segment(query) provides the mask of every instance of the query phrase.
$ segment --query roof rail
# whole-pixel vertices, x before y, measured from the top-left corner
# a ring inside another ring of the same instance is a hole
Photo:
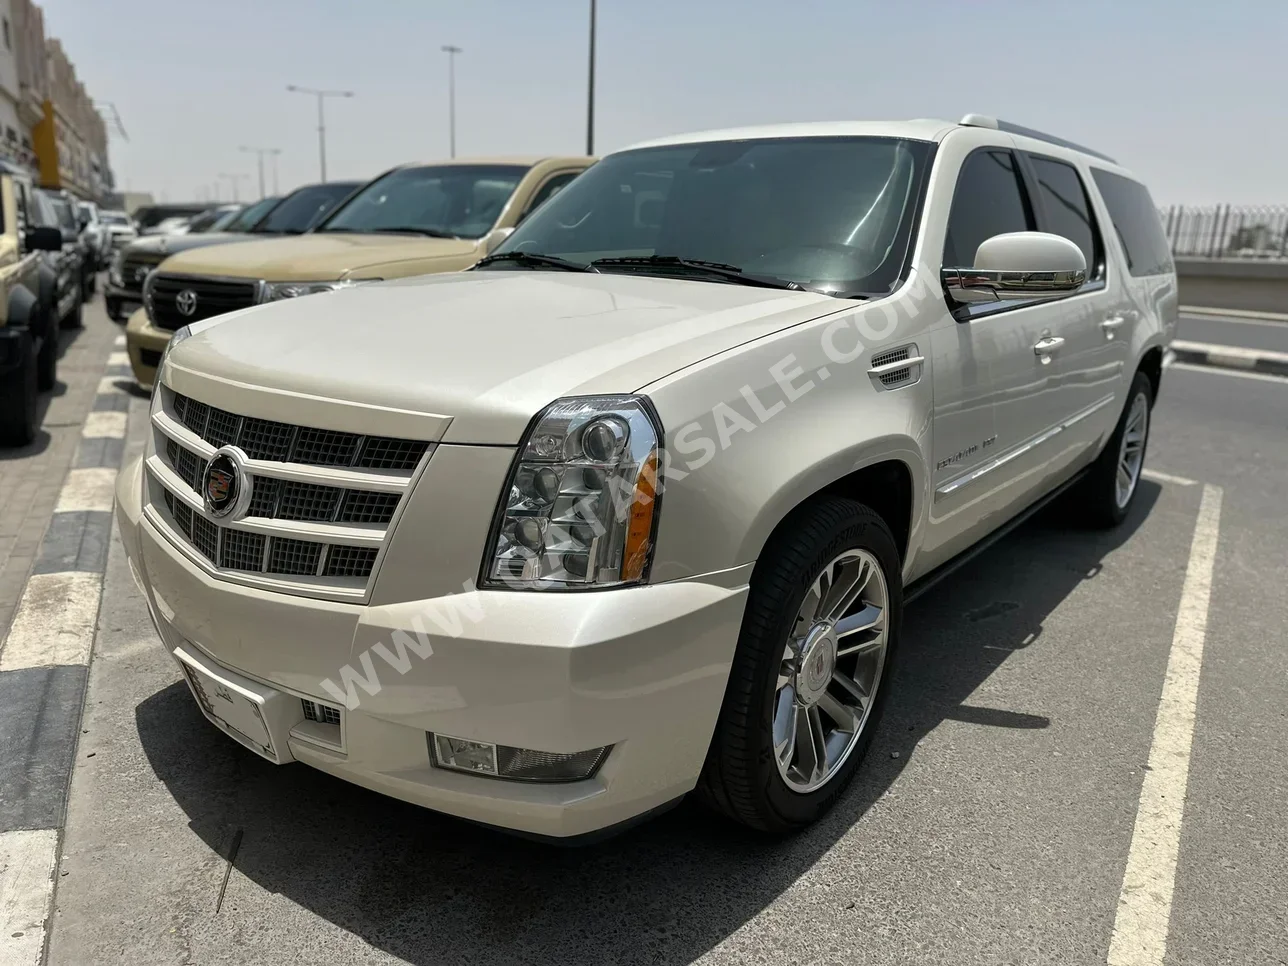
[[[1097,151],[1059,137],[985,115],[972,113],[964,116],[958,123],[963,126],[981,127],[1032,138],[1087,154],[1115,164],[1115,159]]]

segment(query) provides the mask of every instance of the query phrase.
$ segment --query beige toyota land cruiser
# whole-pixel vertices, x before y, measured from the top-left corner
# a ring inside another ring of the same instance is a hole
[[[1178,298],[1171,255],[1147,189],[1102,154],[985,116],[958,121],[802,124],[673,137],[610,154],[556,196],[473,270],[369,286],[209,319],[179,331],[162,363],[146,452],[120,475],[117,513],[124,544],[164,644],[211,724],[273,763],[298,761],[403,800],[525,833],[566,838],[602,832],[666,807],[691,792],[736,822],[778,834],[812,823],[834,803],[861,764],[890,692],[906,600],[1033,509],[1069,490],[1067,511],[1109,528],[1146,509],[1135,500]]]
[[[127,349],[136,380],[147,389],[153,385],[158,360],[173,331],[183,325],[254,304],[345,288],[368,281],[466,269],[496,247],[522,220],[594,162],[590,157],[469,159],[400,166],[380,176],[355,193],[307,235],[226,245],[176,254],[160,264],[145,284],[144,307],[132,315],[127,326]]]

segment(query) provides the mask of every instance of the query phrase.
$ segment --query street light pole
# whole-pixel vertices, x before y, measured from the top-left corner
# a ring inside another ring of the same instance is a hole
[[[588,75],[587,141],[586,155],[593,155],[594,149],[595,76],[596,68],[596,22],[597,4],[596,0],[590,0],[589,66]]]
[[[274,190],[276,194],[276,155],[280,153],[280,149],[248,146],[240,146],[238,150],[248,153],[253,153],[257,154],[259,195],[262,200],[265,196],[264,155],[271,155],[274,159]]]
[[[448,54],[449,66],[449,129],[450,157],[455,159],[456,151],[455,96],[454,73],[454,61],[456,55],[463,52],[461,47],[450,45],[444,45],[439,49]]]
[[[326,182],[326,159],[325,136],[324,101],[325,97],[341,97],[350,98],[354,96],[354,92],[339,90],[323,90],[301,87],[294,85],[287,85],[287,91],[311,95],[317,97],[320,171],[320,178],[321,182]]]

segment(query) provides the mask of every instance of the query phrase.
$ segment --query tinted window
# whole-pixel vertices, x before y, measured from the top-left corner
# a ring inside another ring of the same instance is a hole
[[[1004,150],[976,151],[968,157],[959,174],[948,223],[943,264],[948,267],[972,267],[979,244],[995,235],[1035,229],[1035,222],[1012,153]]]
[[[1099,169],[1093,169],[1093,176],[1108,209],[1117,234],[1125,252],[1130,273],[1135,276],[1169,273],[1174,270],[1170,249],[1152,199],[1144,186],[1133,180]]]
[[[904,272],[916,208],[931,146],[927,142],[879,137],[801,137],[694,143],[626,151],[606,157],[570,182],[518,228],[497,251],[527,251],[557,255],[583,263],[602,258],[660,255],[732,264],[746,271],[786,279],[828,294],[889,292]]]
[[[350,182],[336,182],[302,188],[289,195],[252,229],[256,233],[270,233],[293,234],[303,233],[315,225],[340,202],[344,200],[359,184]]]
[[[527,173],[528,167],[509,165],[460,165],[406,167],[395,170],[364,187],[335,212],[319,230],[361,232],[400,232],[438,236],[479,238],[490,230],[522,177]]]
[[[1087,267],[1087,278],[1092,279],[1103,277],[1103,261],[1100,237],[1085,188],[1077,171],[1073,166],[1053,159],[1029,156],[1037,179],[1044,217],[1043,230],[1060,235],[1074,242],[1083,252]]]
[[[226,209],[214,208],[193,217],[187,224],[189,232],[195,234],[207,232],[227,214]]]

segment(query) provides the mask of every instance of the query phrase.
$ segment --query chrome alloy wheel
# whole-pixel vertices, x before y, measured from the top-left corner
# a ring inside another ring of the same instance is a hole
[[[1131,499],[1140,477],[1148,431],[1149,409],[1148,401],[1144,394],[1138,394],[1133,400],[1126,420],[1120,446],[1115,485],[1115,499],[1119,509],[1124,508]]]
[[[802,601],[780,663],[773,709],[773,745],[778,771],[790,790],[803,794],[818,790],[835,776],[857,744],[868,719],[886,663],[888,591],[885,577],[874,555],[860,548],[845,551],[825,566]]]

